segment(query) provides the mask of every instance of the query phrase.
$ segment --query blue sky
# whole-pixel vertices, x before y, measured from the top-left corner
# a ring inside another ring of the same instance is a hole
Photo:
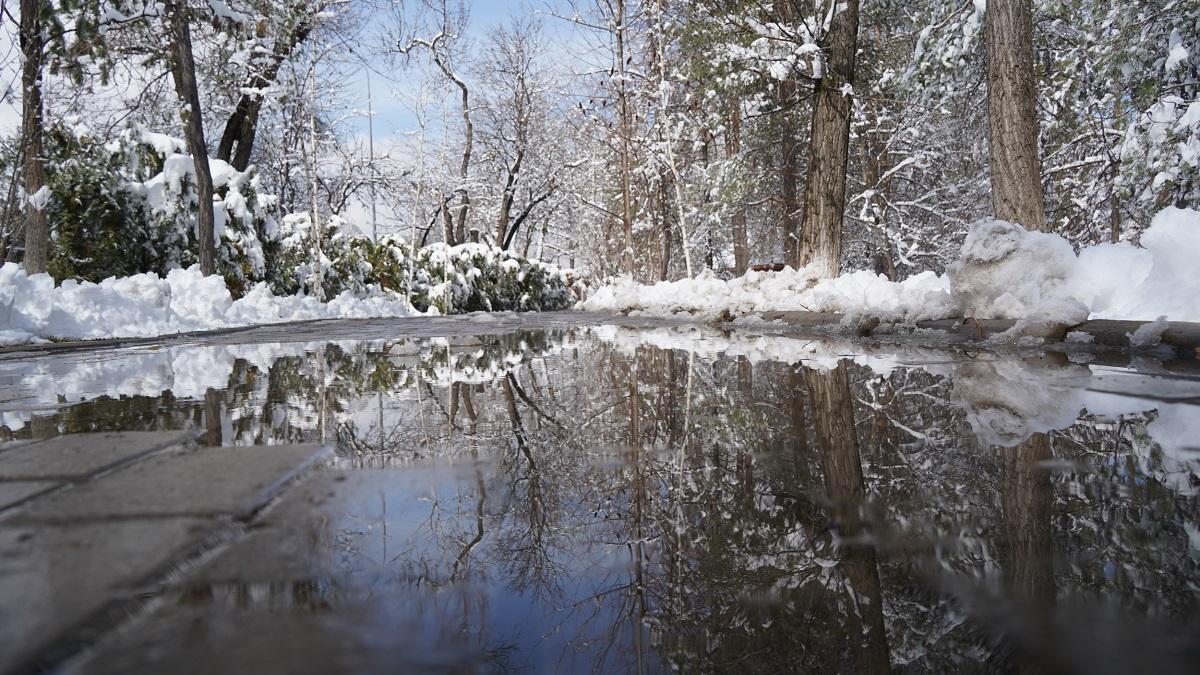
[[[420,66],[416,61],[407,69],[392,66],[380,60],[373,63],[370,75],[375,114],[375,142],[386,144],[386,139],[415,131],[420,128],[410,102],[419,90]],[[528,0],[476,0],[470,3],[470,23],[468,35],[474,40],[481,40],[492,27],[506,23],[513,15],[519,15],[525,7],[536,7],[541,5],[531,5]],[[351,77],[350,94],[354,101],[345,103],[348,108],[365,111],[367,107],[367,68],[361,68]],[[346,125],[353,133],[365,136],[369,130],[365,114],[346,120]],[[544,18],[547,35],[563,30],[563,21],[550,17]]]

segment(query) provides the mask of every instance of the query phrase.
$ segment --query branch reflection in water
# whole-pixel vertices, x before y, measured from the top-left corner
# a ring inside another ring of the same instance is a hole
[[[357,618],[363,631],[418,625],[423,641],[488,667],[573,671],[735,670],[749,672],[832,671],[1113,670],[1132,663],[1182,671],[1197,623],[1199,460],[1187,444],[1200,435],[1197,380],[1044,360],[862,346],[691,329],[643,331],[603,328],[405,342],[183,348],[165,353],[129,352],[124,365],[61,361],[0,373],[36,384],[3,414],[9,438],[104,429],[202,429],[209,443],[257,444],[337,437],[337,461],[287,497],[249,542],[262,569],[211,571],[179,598],[191,609],[226,597],[240,613],[269,605]],[[135,367],[154,377],[113,379]]]

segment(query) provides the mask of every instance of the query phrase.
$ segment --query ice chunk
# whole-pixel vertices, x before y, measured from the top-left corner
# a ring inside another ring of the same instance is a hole
[[[1156,346],[1160,344],[1163,333],[1170,327],[1165,316],[1160,316],[1155,321],[1144,324],[1134,331],[1130,337],[1130,345],[1137,348],[1148,348]]]

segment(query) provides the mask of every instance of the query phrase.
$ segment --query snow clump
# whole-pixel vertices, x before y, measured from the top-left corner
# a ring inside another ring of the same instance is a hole
[[[1088,318],[1089,308],[1071,294],[1070,280],[1076,269],[1077,258],[1070,244],[1059,236],[1026,230],[1019,225],[999,220],[985,220],[974,225],[963,244],[960,260],[949,268],[950,287],[964,317],[1018,320],[1017,334],[1045,337],[1054,333],[1057,327],[1082,323]]]

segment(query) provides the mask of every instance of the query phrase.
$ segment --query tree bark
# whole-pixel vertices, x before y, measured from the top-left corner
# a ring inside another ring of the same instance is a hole
[[[747,215],[744,205],[739,204],[731,218],[734,258],[735,262],[734,269],[736,275],[743,275],[747,271],[749,263],[749,256],[747,232]],[[735,108],[729,115],[725,133],[726,156],[729,160],[738,157],[741,153],[741,111]]]
[[[184,0],[173,0],[167,4],[171,36],[170,51],[172,75],[177,94],[183,106],[181,115],[188,149],[193,158],[198,199],[198,225],[199,261],[201,273],[207,276],[216,273],[215,256],[215,224],[213,204],[214,190],[204,132],[189,25],[189,12]]]
[[[808,173],[804,202],[804,222],[800,238],[797,264],[810,265],[821,278],[835,277],[839,273],[848,155],[850,118],[852,113],[852,98],[842,87],[853,85],[858,33],[859,0],[847,0],[833,18],[823,44],[825,57],[822,77],[816,81]],[[829,11],[828,4],[838,0],[827,0],[821,11],[823,15]]]
[[[617,92],[619,113],[621,189],[622,209],[622,223],[624,239],[624,249],[623,253],[624,271],[630,275],[634,274],[633,235],[632,230],[633,222],[631,188],[631,148],[632,125],[630,121],[626,77],[625,39],[626,19],[626,0],[616,0],[615,9],[615,45],[617,66],[616,70],[619,77]]]
[[[1030,230],[1045,230],[1047,226],[1041,177],[1036,110],[1037,87],[1032,38],[1032,0],[989,0],[985,15],[985,31],[987,51],[987,70],[989,145],[993,209],[997,218],[1020,224]]]
[[[23,266],[28,275],[45,272],[48,266],[49,226],[44,204],[35,204],[30,198],[47,185],[43,155],[44,120],[41,80],[45,56],[45,42],[43,30],[43,12],[48,11],[43,0],[20,0],[20,41],[24,63],[22,67],[22,117],[23,167],[25,190],[25,247]]]

